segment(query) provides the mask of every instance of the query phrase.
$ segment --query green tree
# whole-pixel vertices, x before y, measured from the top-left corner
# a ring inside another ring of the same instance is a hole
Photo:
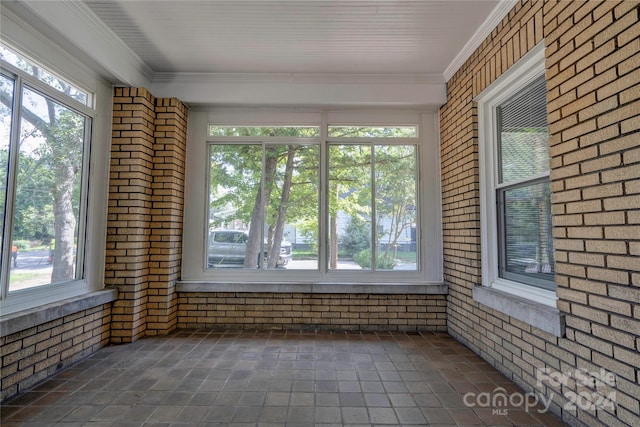
[[[267,254],[266,265],[269,269],[275,267],[279,257],[285,224],[298,223],[309,230],[317,227],[317,203],[309,203],[310,200],[317,200],[318,190],[318,148],[314,145],[289,144],[285,145],[264,145],[264,168],[262,161],[263,152],[261,144],[217,144],[212,147],[211,158],[210,195],[211,227],[228,226],[229,219],[239,220],[244,224],[249,224],[249,239],[244,264],[245,268],[254,268],[259,264],[263,254]],[[271,136],[276,133],[271,128],[228,128],[233,137],[240,131],[249,134],[245,136]],[[266,233],[267,247],[263,252],[264,243],[261,239],[263,229]],[[294,128],[290,132],[300,131]]]
[[[345,252],[353,257],[355,255],[363,251],[371,248],[371,237],[370,224],[359,216],[355,216],[350,218],[344,234],[340,238],[340,243],[342,248]]]
[[[383,258],[388,261],[397,257],[398,240],[406,230],[414,226],[416,222],[416,155],[414,146],[399,145],[397,146],[376,146],[376,214],[380,223],[385,219],[389,222],[389,229],[386,235],[379,235],[377,241],[384,244],[385,248]]]
[[[372,216],[372,209],[371,150],[371,146],[363,144],[345,144],[329,146],[329,202],[330,228],[329,232],[330,242],[330,256],[329,263],[331,269],[337,269],[339,246],[338,232],[339,227],[338,220],[340,213],[344,213],[349,218],[365,218],[370,220]],[[368,231],[371,236],[371,226],[369,221]]]

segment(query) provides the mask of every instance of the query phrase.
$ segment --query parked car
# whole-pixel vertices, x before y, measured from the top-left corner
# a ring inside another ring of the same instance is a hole
[[[209,268],[239,266],[243,266],[247,249],[248,235],[246,232],[239,230],[215,230],[210,232],[209,239],[208,264]],[[292,246],[290,242],[282,240],[280,247],[280,255],[275,267],[283,267],[288,264],[292,257]],[[266,259],[267,255],[266,249],[262,258]]]

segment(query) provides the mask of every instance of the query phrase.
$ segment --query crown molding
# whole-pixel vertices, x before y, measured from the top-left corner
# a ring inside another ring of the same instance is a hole
[[[133,86],[149,86],[155,73],[111,30],[82,2],[70,0],[59,0],[57,1],[21,2],[29,11],[51,27],[55,31],[65,37],[67,41],[78,48],[88,56],[120,84],[127,84]]]
[[[495,7],[487,18],[471,37],[454,59],[445,70],[443,74],[445,81],[449,81],[453,76],[473,53],[490,34],[508,13],[519,1],[517,0],[500,0],[499,4]]]

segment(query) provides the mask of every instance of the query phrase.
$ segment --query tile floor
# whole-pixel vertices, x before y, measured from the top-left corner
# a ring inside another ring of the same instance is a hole
[[[1,416],[2,426],[227,426],[231,427],[258,426],[477,426],[481,425],[562,426],[562,422],[552,414],[510,407],[496,413],[495,408],[471,407],[465,404],[464,396],[468,393],[492,392],[500,386],[510,393],[521,393],[520,389],[466,348],[445,333],[395,333],[196,331],[182,331],[164,337],[145,338],[132,344],[104,348],[85,360],[58,374],[34,389],[3,405]]]

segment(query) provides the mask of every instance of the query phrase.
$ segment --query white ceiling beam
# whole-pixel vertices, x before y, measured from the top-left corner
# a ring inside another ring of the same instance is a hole
[[[150,89],[155,96],[162,97],[178,96],[185,103],[192,106],[213,105],[320,106],[393,106],[416,107],[433,110],[446,103],[446,86],[441,77],[413,75],[408,76],[392,75],[328,75],[294,74],[213,74],[169,73],[157,75]]]

